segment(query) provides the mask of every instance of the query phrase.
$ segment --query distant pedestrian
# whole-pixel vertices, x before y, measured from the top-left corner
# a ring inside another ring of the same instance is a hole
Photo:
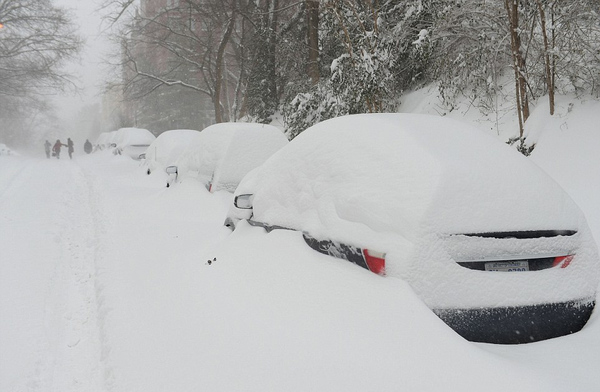
[[[72,154],[74,151],[74,144],[73,142],[69,137],[67,143],[69,158],[72,159]]]
[[[51,153],[51,149],[52,145],[51,144],[47,139],[44,144],[45,150],[46,155],[49,160]]]
[[[86,141],[84,144],[84,152],[88,154],[90,154],[92,152],[92,148],[93,148],[91,143],[87,138]]]
[[[63,146],[67,147],[67,145],[63,144],[62,143],[58,138],[57,140],[53,147],[52,151],[52,155],[56,157],[57,159],[61,159],[60,158],[61,147]]]

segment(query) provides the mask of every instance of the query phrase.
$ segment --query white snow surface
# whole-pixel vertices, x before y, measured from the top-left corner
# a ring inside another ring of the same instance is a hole
[[[253,188],[253,220],[307,232],[317,238],[337,241],[386,253],[386,275],[403,277],[431,308],[507,306],[587,299],[594,295],[599,281],[597,252],[583,215],[568,195],[542,170],[513,149],[465,123],[444,117],[413,114],[371,114],[342,117],[322,122],[306,130],[249,176],[240,187],[244,192]],[[520,257],[555,254],[564,255],[575,253],[578,259],[571,268],[546,270],[535,274],[500,274],[478,273],[460,266],[453,261],[479,260],[498,255]],[[524,240],[508,239],[502,240],[450,235],[454,234],[557,229],[579,231],[574,237]]]
[[[192,177],[207,183],[212,181],[212,191],[223,190],[233,192],[239,183],[248,172],[262,164],[269,157],[289,142],[282,131],[271,125],[252,123],[234,122],[211,125],[203,130],[199,136],[191,141],[177,162],[178,170],[182,177]]]
[[[73,160],[49,160],[39,157],[0,156],[0,391],[120,392],[207,391],[443,391],[596,392],[600,383],[600,320],[596,311],[584,329],[573,335],[515,347],[465,342],[433,315],[402,279],[378,277],[348,263],[316,253],[305,245],[298,232],[276,231],[269,234],[243,223],[233,234],[221,226],[232,196],[224,191],[210,195],[198,181],[185,181],[167,190],[157,178],[146,176],[137,162],[105,151],[90,155],[75,155]],[[599,121],[600,103],[577,103],[559,124],[546,117],[532,159],[554,177],[581,206],[597,240],[600,236],[600,175],[600,157],[593,147],[600,145]]]
[[[145,165],[152,171],[163,171],[168,166],[175,164],[179,157],[192,141],[200,135],[200,132],[195,130],[170,130],[162,133],[151,144],[146,151]]]
[[[156,138],[151,132],[145,129],[129,127],[125,128],[121,128],[117,130],[113,140],[111,141],[117,145],[117,148],[122,148],[127,146],[136,145],[150,145]]]
[[[417,238],[428,232],[453,234],[521,230],[578,229],[580,214],[577,207],[557,183],[535,165],[503,143],[464,122],[436,116],[408,114],[372,114],[341,117],[319,123],[302,133],[291,143],[276,154],[249,179],[255,182],[254,216],[261,221],[307,231],[318,237],[323,235],[355,245],[365,245],[385,250],[385,236],[395,243],[398,234],[407,239]],[[357,236],[367,243],[356,244]]]

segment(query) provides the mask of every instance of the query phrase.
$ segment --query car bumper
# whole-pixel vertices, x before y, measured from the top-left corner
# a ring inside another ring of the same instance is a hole
[[[580,331],[588,321],[594,309],[595,301],[582,300],[557,303],[512,307],[461,309],[433,309],[440,318],[460,335],[469,341],[500,344],[517,344],[534,342],[571,334]]]

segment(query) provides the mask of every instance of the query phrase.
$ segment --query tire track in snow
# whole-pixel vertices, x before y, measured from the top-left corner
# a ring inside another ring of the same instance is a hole
[[[106,325],[107,318],[111,310],[106,304],[104,292],[105,287],[102,281],[102,274],[101,263],[107,255],[109,251],[113,248],[109,242],[109,237],[108,232],[112,226],[112,221],[107,212],[107,203],[102,200],[100,189],[96,180],[91,173],[80,166],[79,168],[86,190],[87,200],[93,223],[95,243],[93,247],[94,291],[96,310],[96,323],[100,344],[100,359],[102,364],[103,378],[103,383],[107,391],[115,390],[115,377],[110,362],[110,348]]]
[[[46,301],[46,319],[47,341],[45,355],[38,364],[33,390],[62,392],[77,391],[106,391],[112,388],[112,373],[106,364],[107,352],[103,323],[106,311],[102,306],[102,290],[98,283],[97,260],[101,251],[103,234],[103,222],[94,199],[93,190],[81,168],[73,161],[66,165],[62,165],[60,175],[65,183],[62,187],[62,202],[59,206],[61,219],[57,219],[55,241],[59,251],[54,274]]]

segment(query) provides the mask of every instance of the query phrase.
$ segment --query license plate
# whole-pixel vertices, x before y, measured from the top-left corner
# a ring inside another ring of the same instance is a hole
[[[505,261],[501,262],[487,262],[485,265],[485,270],[488,271],[517,272],[522,271],[529,271],[529,266],[528,261]]]

